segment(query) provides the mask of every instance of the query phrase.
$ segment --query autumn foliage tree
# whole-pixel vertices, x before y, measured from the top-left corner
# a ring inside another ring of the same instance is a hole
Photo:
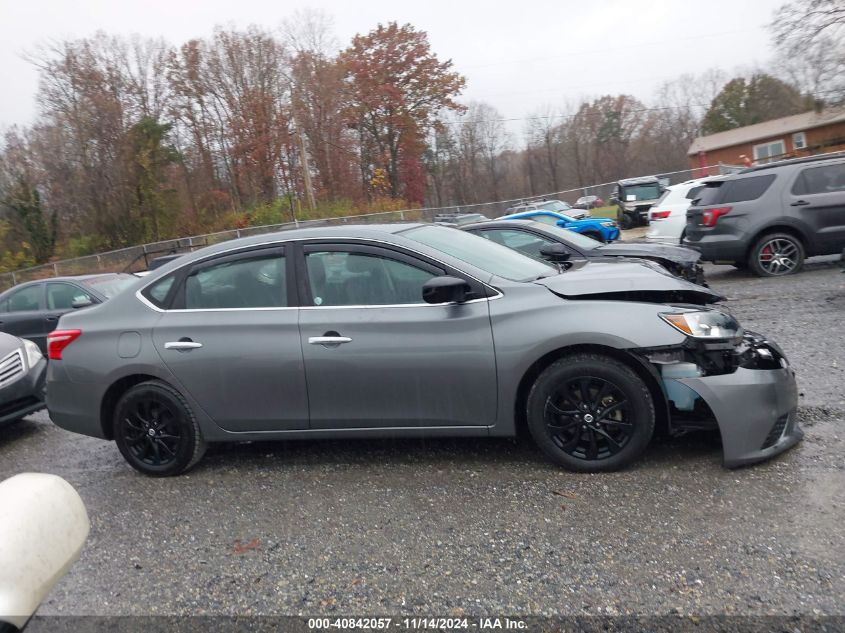
[[[373,175],[377,169],[383,169],[389,182],[389,194],[421,203],[424,192],[424,177],[420,155],[424,140],[442,112],[448,110],[459,111],[464,108],[455,100],[465,85],[465,78],[452,70],[452,60],[441,62],[431,50],[426,33],[408,24],[401,26],[393,21],[386,26],[380,25],[367,35],[358,35],[340,56],[340,63],[345,67],[349,83],[349,123],[359,131],[362,148],[362,173]]]

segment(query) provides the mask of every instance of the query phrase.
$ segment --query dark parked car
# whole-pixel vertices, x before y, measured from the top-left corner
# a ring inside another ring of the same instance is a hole
[[[692,249],[678,246],[636,243],[618,243],[605,244],[585,235],[544,223],[528,220],[500,220],[467,225],[460,228],[484,237],[533,258],[542,260],[549,259],[540,250],[553,245],[561,245],[569,255],[570,261],[588,259],[592,261],[606,261],[621,257],[645,259],[658,263],[675,276],[706,286],[703,269],[699,262],[700,254]]]
[[[845,154],[839,153],[777,162],[746,169],[723,180],[708,182],[687,211],[687,224],[683,244],[698,249],[704,260],[719,263],[731,263],[740,268],[748,267],[759,276],[781,276],[799,271],[807,256],[837,254],[845,247]]]
[[[21,284],[10,289],[0,295],[0,331],[33,341],[45,355],[47,334],[55,328],[60,317],[70,311],[102,303],[120,291],[138,280],[134,275],[118,273],[111,273],[66,277],[58,277]]]
[[[226,242],[180,257],[101,306],[63,316],[58,330],[50,334],[47,400],[52,421],[67,430],[113,441],[131,467],[154,476],[176,475],[197,463],[209,442],[318,438],[512,436],[524,423],[539,446],[553,461],[572,470],[599,471],[620,468],[643,454],[657,427],[673,434],[703,428],[721,431],[725,465],[735,466],[771,457],[798,443],[802,435],[796,415],[797,389],[793,372],[778,346],[741,328],[733,317],[712,305],[720,295],[637,262],[603,263],[581,262],[561,275],[559,269],[459,229],[429,223],[304,228]]]
[[[573,206],[574,209],[592,209],[603,206],[604,204],[603,200],[597,196],[593,195],[585,196],[578,198]]]
[[[0,424],[12,423],[29,414],[45,407],[44,394],[46,362],[39,348],[31,341],[0,332]]]

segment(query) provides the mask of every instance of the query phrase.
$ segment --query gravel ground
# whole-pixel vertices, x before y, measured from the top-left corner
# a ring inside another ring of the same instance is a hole
[[[124,464],[113,444],[72,434],[53,426],[43,412],[0,432],[0,479],[24,471],[52,472],[67,478],[82,494],[92,521],[91,535],[81,558],[40,609],[41,615],[216,614],[511,614],[515,615],[718,614],[843,614],[845,608],[845,339],[840,330],[845,312],[845,274],[829,259],[808,264],[806,272],[786,279],[759,280],[729,267],[707,267],[713,286],[728,295],[730,309],[747,326],[780,341],[798,372],[806,439],[796,449],[768,463],[730,472],[721,467],[718,440],[701,435],[656,442],[641,462],[624,472],[599,475],[574,474],[552,467],[527,440],[354,441],[244,444],[212,448],[197,468],[182,477],[160,480],[141,477]]]

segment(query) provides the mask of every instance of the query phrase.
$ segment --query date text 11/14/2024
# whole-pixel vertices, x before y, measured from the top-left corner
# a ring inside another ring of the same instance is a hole
[[[413,630],[527,630],[527,625],[525,621],[506,617],[482,617],[476,618],[454,617],[408,617],[402,618],[368,617],[343,617],[331,618],[308,618],[307,625],[310,630],[382,630],[398,629]]]

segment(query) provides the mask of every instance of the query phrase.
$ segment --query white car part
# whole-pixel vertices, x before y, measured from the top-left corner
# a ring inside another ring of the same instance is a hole
[[[62,578],[79,555],[89,532],[89,519],[81,498],[71,485],[57,475],[26,473],[14,476],[0,483],[0,506],[4,518],[0,523],[0,622],[7,622],[18,628],[22,628],[58,581]]]

